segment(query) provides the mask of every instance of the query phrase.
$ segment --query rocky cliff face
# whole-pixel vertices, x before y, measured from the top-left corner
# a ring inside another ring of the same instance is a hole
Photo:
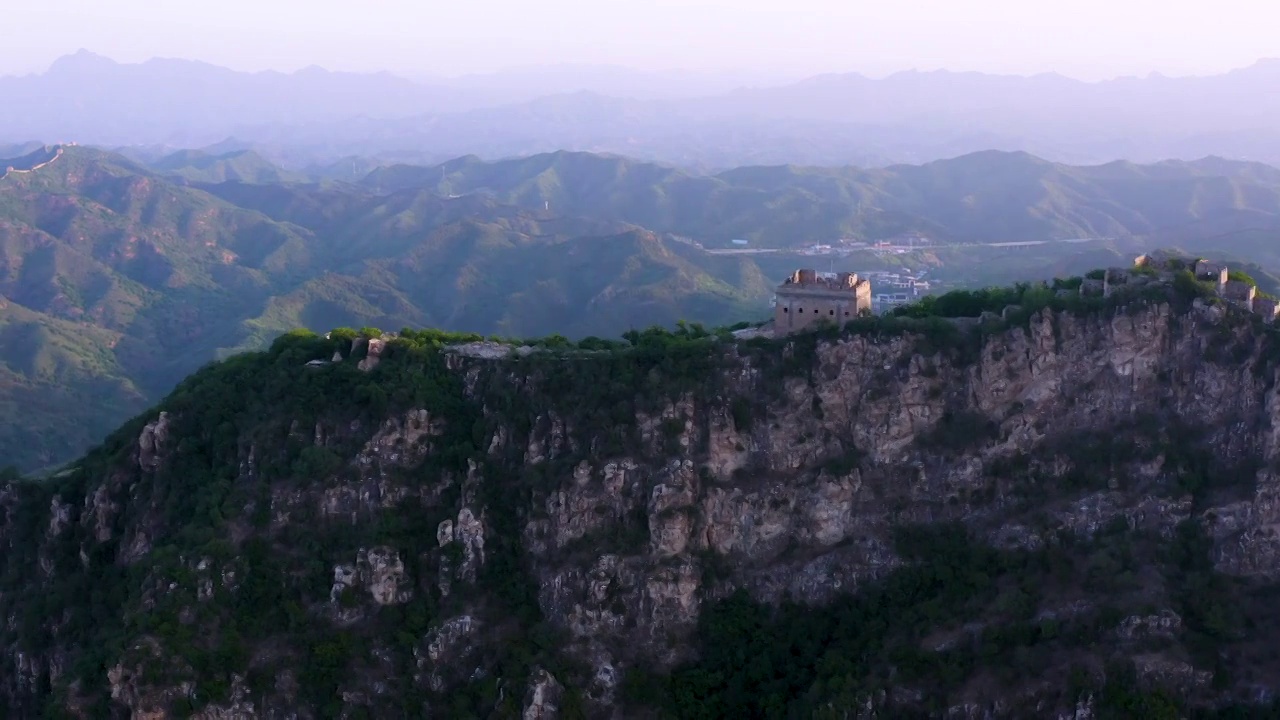
[[[1012,687],[976,671],[950,684],[940,706],[905,685],[848,702],[845,716],[891,716],[909,711],[961,717],[1092,717],[1096,695],[1065,688],[1069,664],[1103,683],[1105,661],[1130,660],[1140,682],[1203,707],[1269,702],[1280,685],[1280,659],[1258,649],[1270,630],[1220,640],[1216,665],[1187,649],[1194,628],[1167,577],[1147,566],[1192,525],[1208,538],[1210,571],[1262,598],[1280,575],[1280,421],[1276,355],[1268,327],[1213,306],[1177,313],[1165,303],[1080,315],[1043,311],[1024,326],[966,330],[942,338],[910,333],[710,346],[684,365],[661,359],[620,377],[626,359],[593,355],[493,360],[444,355],[450,398],[354,399],[335,388],[298,415],[257,416],[232,402],[227,421],[196,402],[171,402],[155,417],[143,418],[66,480],[0,487],[0,536],[5,544],[0,702],[14,717],[56,711],[72,716],[245,718],[488,715],[622,717],[656,709],[623,688],[629,672],[661,677],[703,658],[699,619],[740,590],[754,603],[822,608],[860,594],[915,563],[894,539],[902,527],[957,525],[992,552],[1031,553],[1116,533],[1140,539],[1131,581],[1107,598],[1082,586],[1042,593],[1025,614],[1040,624],[1117,608],[1090,649],[1065,651]],[[379,367],[289,368],[295,374],[345,373],[395,395],[396,348],[380,347]],[[1006,616],[994,612],[962,626],[921,629],[921,644],[939,653]],[[1246,623],[1266,620],[1242,599]]]

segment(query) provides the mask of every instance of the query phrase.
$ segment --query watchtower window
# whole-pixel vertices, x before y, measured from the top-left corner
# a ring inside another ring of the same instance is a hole
[[[789,312],[789,308],[785,307],[783,309],[784,313],[785,313]]]
[[[834,316],[834,310],[829,310],[829,315]]]
[[[804,313],[803,308],[798,308],[798,313]]]
[[[850,314],[848,310],[844,311],[844,316],[848,317]]]

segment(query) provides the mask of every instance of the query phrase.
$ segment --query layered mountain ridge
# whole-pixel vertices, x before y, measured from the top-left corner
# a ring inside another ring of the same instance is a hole
[[[45,74],[0,78],[0,101],[20,110],[0,120],[0,142],[77,142],[121,146],[191,147],[220,142],[229,137],[262,145],[271,155],[324,165],[347,156],[388,154],[431,162],[474,152],[489,159],[564,149],[619,153],[693,167],[727,168],[751,164],[854,164],[875,166],[925,162],[991,148],[1026,151],[1064,162],[1097,163],[1122,158],[1140,162],[1217,155],[1280,163],[1280,141],[1270,122],[1280,110],[1271,89],[1276,84],[1278,61],[1266,60],[1226,73],[1202,77],[1128,77],[1089,83],[1055,75],[1009,76],[944,71],[907,71],[876,79],[853,73],[820,75],[790,84],[766,84],[695,78],[691,72],[662,77],[616,69],[555,68],[416,82],[386,74],[341,73],[311,67],[294,73],[243,73],[187,60],[157,59],[131,65],[83,52],[58,60]]]
[[[299,182],[250,152],[185,153],[148,164],[91,148],[69,145],[32,148],[4,165],[15,170],[0,181],[0,328],[8,340],[0,350],[0,457],[24,470],[56,467],[99,440],[116,424],[161,397],[189,372],[214,359],[264,345],[292,327],[432,327],[505,336],[615,337],[626,330],[687,320],[716,326],[765,317],[774,286],[799,265],[840,263],[852,271],[925,269],[938,287],[1007,281],[1027,273],[1076,274],[1158,245],[1176,245],[1207,254],[1250,257],[1268,268],[1280,263],[1271,241],[1280,219],[1280,175],[1268,166],[1211,159],[1195,162],[1072,168],[1016,153],[985,153],[924,166],[883,169],[770,167],[744,168],[708,176],[616,157],[564,152],[494,163],[464,157],[433,168],[395,166],[374,171],[360,182]],[[800,256],[800,246],[847,237],[873,240],[901,233],[926,235],[931,246],[908,257],[862,252],[844,259]],[[1013,253],[983,244],[1028,240],[1047,244]],[[715,254],[739,237],[749,239],[751,253]],[[1090,243],[1054,242],[1083,237]]]

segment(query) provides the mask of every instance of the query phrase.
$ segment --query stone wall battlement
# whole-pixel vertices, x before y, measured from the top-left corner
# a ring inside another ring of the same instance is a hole
[[[1157,271],[1157,278],[1172,279],[1173,270],[1190,269],[1198,281],[1213,283],[1218,296],[1232,305],[1258,314],[1267,322],[1274,322],[1280,310],[1280,302],[1273,298],[1259,295],[1255,285],[1247,281],[1230,279],[1230,269],[1227,264],[1200,258],[1193,261],[1165,253],[1158,253],[1135,257],[1134,270]],[[1113,285],[1125,284],[1136,276],[1131,270],[1113,269],[1107,271],[1104,292],[1109,294]]]
[[[21,169],[10,166],[3,168],[0,172],[0,179],[4,179],[11,174],[25,174],[32,173],[45,167],[50,165],[62,156],[63,152],[63,148],[59,146],[54,149],[54,155],[48,160],[44,162],[35,164],[28,168]]]

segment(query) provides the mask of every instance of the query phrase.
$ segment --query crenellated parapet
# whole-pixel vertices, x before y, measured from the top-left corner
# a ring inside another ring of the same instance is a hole
[[[1175,270],[1190,270],[1198,281],[1212,284],[1217,295],[1229,304],[1259,314],[1267,323],[1274,322],[1280,310],[1280,300],[1259,294],[1255,285],[1244,280],[1231,280],[1229,266],[1225,263],[1202,258],[1190,259],[1163,252],[1135,257],[1133,271],[1112,268],[1106,273],[1107,294],[1114,284],[1122,284],[1138,274],[1149,276],[1153,274],[1162,279],[1171,279]]]

